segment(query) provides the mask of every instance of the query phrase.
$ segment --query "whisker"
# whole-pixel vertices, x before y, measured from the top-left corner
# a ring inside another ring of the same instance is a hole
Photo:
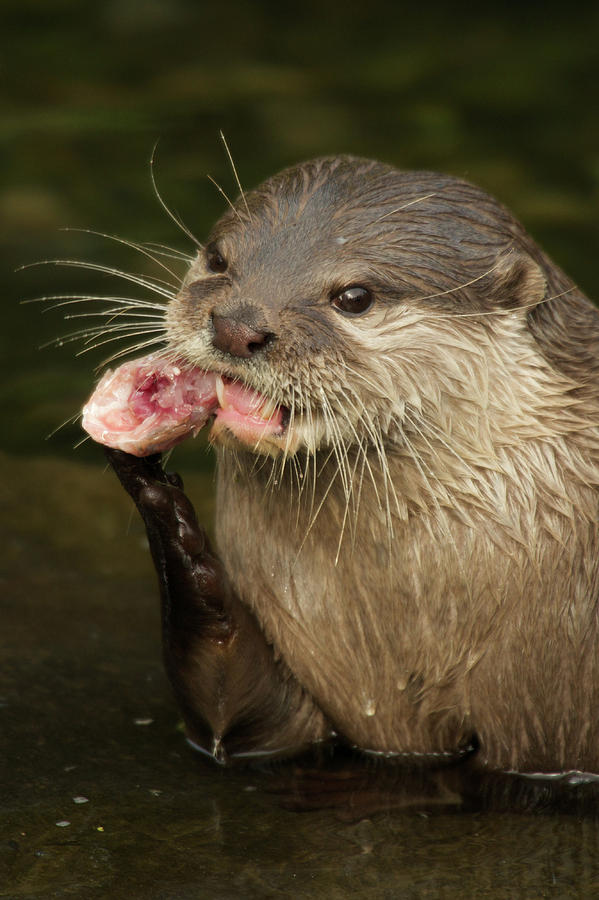
[[[421,476],[425,487],[436,511],[438,524],[452,549],[461,575],[463,579],[463,584],[469,597],[471,594],[471,589],[463,561],[451,529],[447,513],[442,507],[439,498],[440,493],[448,503],[448,495],[447,491],[437,475],[426,464],[404,431],[404,438],[406,447]],[[422,436],[422,433],[412,418],[407,414],[407,419],[415,430]],[[433,489],[429,476],[437,486],[437,490]]]
[[[145,277],[116,268],[96,263],[85,262],[81,260],[67,259],[52,259],[30,263],[20,267],[21,270],[38,266],[51,265],[79,268],[119,278],[138,285],[169,299],[173,299],[175,295],[170,284],[162,279]]]
[[[499,266],[499,261],[491,266],[488,270],[468,281],[460,284],[448,289],[424,296],[415,298],[415,302],[424,301],[451,294],[470,286],[485,278]]]
[[[90,435],[86,434],[84,434],[73,446],[73,450],[76,450],[88,441],[92,440],[91,439]]]
[[[436,191],[410,201],[383,215],[375,220],[371,224],[373,225],[399,212],[416,204],[420,203],[437,195],[439,193]]]
[[[153,149],[150,161],[150,176],[152,185],[155,195],[161,206],[170,218],[181,230],[199,249],[203,249],[203,246],[196,238],[179,217],[169,207],[164,200],[157,186],[154,169],[158,144],[158,140]]]
[[[181,278],[166,265],[143,244],[115,235],[86,228],[78,228],[70,226],[65,226],[61,230],[67,232],[75,232],[87,234],[115,242],[134,250],[138,252],[173,277],[175,283],[173,287],[178,288]]]
[[[41,310],[42,314],[60,308],[71,305],[81,304],[91,302],[101,302],[116,303],[142,309],[154,310],[164,312],[166,309],[166,304],[151,302],[143,299],[104,295],[59,294],[61,295],[47,295],[20,301],[23,305],[42,302],[51,302],[54,304]]]
[[[234,176],[248,215],[250,221],[251,223],[252,219],[248,203],[238,175],[238,173],[229,147],[222,130],[220,132],[220,136],[226,151]]]
[[[150,322],[147,327],[140,331],[141,322],[137,321],[133,322],[116,322],[112,322],[80,329],[49,341],[41,345],[38,349],[44,349],[53,346],[60,346],[65,343],[70,343],[78,339],[86,338],[90,336],[95,337],[110,333],[126,333],[130,331],[136,331],[140,333],[160,332],[165,333],[164,325],[159,326]]]
[[[440,319],[475,318],[493,316],[507,316],[514,313],[514,308],[498,308],[498,309],[487,311],[479,311],[468,313],[448,313],[438,314],[434,313],[429,317],[435,320]],[[559,293],[542,299],[542,300],[516,307],[517,311],[531,309],[535,308],[562,297],[576,290],[576,286],[572,286]],[[420,299],[430,299],[428,298],[417,298]]]
[[[140,242],[139,246],[147,249],[159,255],[189,264],[193,261],[194,257],[188,253],[173,248],[159,242],[150,241],[141,243]]]
[[[104,334],[135,332],[140,334],[147,333],[160,332],[164,333],[164,327],[153,324],[148,324],[147,327],[139,328],[144,323],[136,322],[113,323],[111,324],[101,325],[93,327],[82,333],[101,335]]]
[[[234,204],[223,189],[210,174],[205,175],[211,183],[216,187],[219,192],[223,197],[233,212],[237,217],[239,221],[243,223],[242,217],[237,209]]]
[[[106,344],[121,340],[124,335],[123,330],[120,330],[115,334],[103,341],[96,341],[97,338],[112,332],[103,331],[95,335],[91,335],[89,340],[85,341],[86,346],[75,355],[79,356]],[[133,330],[127,333],[127,337],[143,336],[148,335],[154,332],[164,335],[163,329],[159,328],[151,328],[142,330]],[[115,333],[118,330],[114,329]]]
[[[163,344],[163,338],[153,338],[153,339],[130,346],[118,351],[105,359],[95,367],[95,371],[99,371],[104,367],[109,365],[117,360],[127,356],[132,353],[136,353],[147,348],[148,347]],[[95,349],[90,347],[89,349]]]
[[[324,492],[319,504],[310,521],[307,527],[304,535],[297,552],[293,565],[296,563],[306,542],[307,539],[330,492],[338,473],[336,468]]]
[[[98,312],[91,312],[67,314],[63,318],[64,322],[77,319],[102,318],[107,319],[107,324],[122,316],[127,316],[138,320],[150,322],[164,321],[164,316],[152,313],[134,312],[135,307],[126,307],[118,308],[114,309],[108,309]]]
[[[366,429],[367,434],[377,453],[385,487],[389,478],[386,456],[380,431],[376,428],[368,411],[355,391],[351,390],[344,399],[351,404],[359,419]],[[364,461],[368,469],[378,505],[381,510],[388,509],[388,496],[383,506],[374,473],[368,459]],[[362,377],[358,372],[346,364],[346,369],[351,375]],[[347,421],[359,442],[359,436],[351,421],[346,417]],[[359,411],[351,399],[352,396],[359,400],[361,409]],[[364,376],[363,381],[373,386]]]
[[[53,437],[62,429],[68,425],[73,424],[81,417],[81,412],[77,412],[66,419],[61,423],[55,427],[52,431],[45,436],[45,440],[49,440]]]
[[[342,463],[337,440],[338,432],[338,427],[326,396],[321,388],[320,395],[321,410],[325,419],[326,424],[332,435],[332,446],[337,463],[338,469],[342,479],[342,484],[345,497],[347,498],[350,488],[345,475],[345,471],[342,467]]]

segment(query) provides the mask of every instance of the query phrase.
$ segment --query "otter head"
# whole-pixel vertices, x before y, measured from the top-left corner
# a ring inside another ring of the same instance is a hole
[[[273,455],[352,445],[365,446],[400,440],[425,404],[439,404],[442,392],[457,396],[479,391],[482,374],[473,372],[494,329],[494,312],[515,336],[526,328],[526,311],[543,299],[546,285],[539,252],[508,212],[485,193],[458,179],[426,172],[401,172],[386,165],[351,157],[322,158],[283,171],[240,200],[219,220],[167,312],[168,341],[177,356],[219,375],[221,401],[237,392],[248,415],[218,416],[212,437]]]

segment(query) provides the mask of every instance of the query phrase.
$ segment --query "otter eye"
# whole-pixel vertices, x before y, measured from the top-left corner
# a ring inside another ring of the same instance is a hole
[[[373,305],[374,297],[369,289],[359,286],[352,286],[331,297],[331,304],[340,312],[346,315],[357,316],[366,312]]]
[[[228,266],[227,261],[219,251],[216,244],[210,244],[206,249],[206,260],[208,269],[213,272],[220,273],[225,272]]]

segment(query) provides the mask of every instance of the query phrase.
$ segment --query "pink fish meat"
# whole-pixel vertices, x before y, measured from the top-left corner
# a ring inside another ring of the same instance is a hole
[[[261,394],[237,381],[204,370],[170,362],[156,353],[124,364],[117,369],[105,373],[83,410],[82,426],[95,441],[140,457],[167,450],[199,431],[212,416],[245,443],[252,444],[266,435],[280,435],[283,431],[283,411]]]

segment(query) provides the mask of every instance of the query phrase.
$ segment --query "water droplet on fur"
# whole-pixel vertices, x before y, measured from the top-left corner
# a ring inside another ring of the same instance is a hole
[[[365,702],[363,709],[365,715],[370,717],[375,715],[376,711],[376,701],[372,698],[368,698]]]
[[[335,239],[336,243],[341,244],[341,245],[346,243],[348,239],[340,236]]]

